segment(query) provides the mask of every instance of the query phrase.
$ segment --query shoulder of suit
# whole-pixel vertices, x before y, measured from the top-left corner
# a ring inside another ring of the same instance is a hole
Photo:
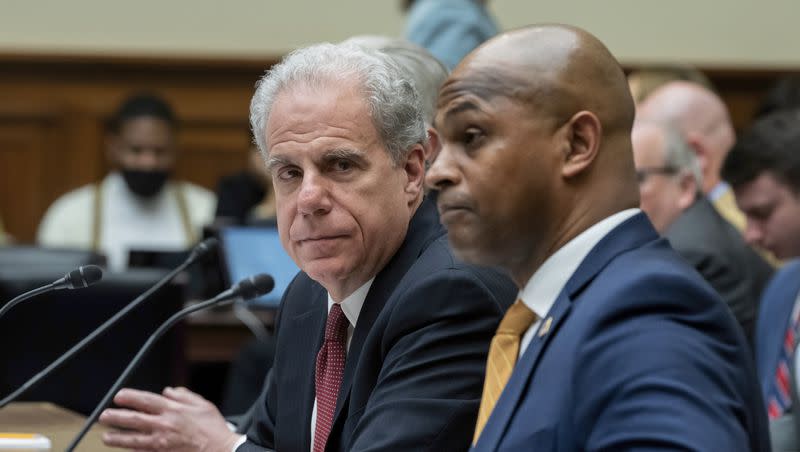
[[[217,202],[215,194],[206,188],[184,181],[176,181],[185,197],[189,209],[189,213],[193,223],[200,225],[211,223],[213,219]]]
[[[89,232],[90,219],[93,212],[93,206],[96,184],[89,184],[68,192],[60,197],[47,209],[37,232],[37,241],[40,245],[53,246],[88,246],[86,242]]]
[[[213,192],[205,188],[187,181],[177,181],[177,182],[187,197],[189,202],[196,201],[211,203],[216,201],[216,197]]]
[[[800,281],[800,259],[795,259],[784,264],[774,275],[772,281],[770,285],[775,284],[783,284],[785,280],[794,281]]]
[[[88,208],[94,200],[96,184],[88,184],[63,194],[57,199],[53,203],[48,209],[47,214],[58,214],[75,209],[79,212],[69,212],[73,215],[80,212],[84,212],[89,213]]]

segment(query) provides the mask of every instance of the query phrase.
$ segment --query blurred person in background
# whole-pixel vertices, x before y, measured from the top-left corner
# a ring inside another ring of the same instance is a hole
[[[264,161],[254,144],[248,151],[248,161],[245,169],[237,173],[221,178],[216,188],[217,204],[215,216],[215,223],[219,225],[275,224],[275,200],[271,177],[267,169]]]
[[[724,163],[722,175],[733,187],[737,202],[747,218],[747,224],[744,234],[746,241],[770,251],[779,259],[795,259],[800,256],[800,151],[800,110],[782,110],[771,114],[759,120],[741,136]],[[794,367],[791,360],[796,348],[800,325],[800,262],[793,260],[781,268],[766,288],[762,297],[756,329],[755,346],[756,363],[767,411],[770,419],[770,428],[775,452],[800,450],[796,420],[793,414],[792,387],[798,377],[790,369]]]
[[[177,156],[176,136],[177,120],[172,109],[162,98],[149,94],[137,94],[125,100],[111,118],[106,139],[106,152],[113,169],[101,182],[87,185],[63,195],[50,206],[39,226],[37,241],[41,246],[89,249],[107,255],[109,268],[113,271],[126,270],[130,249],[157,251],[178,251],[186,249],[196,242],[202,227],[213,219],[215,197],[210,191],[192,184],[171,179]]]
[[[642,209],[648,216],[658,232],[668,239],[673,248],[699,272],[721,296],[752,343],[761,292],[772,274],[772,267],[745,243],[740,233],[718,213],[701,192],[702,178],[695,154],[678,131],[666,125],[644,122],[636,122],[631,135]]]
[[[403,9],[408,13],[403,37],[425,48],[450,69],[454,68],[470,51],[498,33],[498,26],[488,11],[485,0],[403,0]]]
[[[640,67],[630,72],[627,77],[630,90],[636,105],[639,105],[643,100],[660,87],[670,82],[680,80],[693,82],[701,85],[710,90],[714,91],[713,83],[700,70],[688,65],[658,65],[656,66],[646,66]]]
[[[679,130],[695,152],[702,174],[702,191],[711,201],[723,217],[741,231],[744,229],[744,216],[736,205],[733,193],[729,185],[722,180],[720,173],[725,158],[736,140],[735,132],[726,106],[716,93],[699,84],[686,81],[672,81],[658,88],[637,107],[637,119],[665,123]]]

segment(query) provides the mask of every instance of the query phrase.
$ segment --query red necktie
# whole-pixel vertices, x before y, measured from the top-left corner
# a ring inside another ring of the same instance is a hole
[[[323,452],[333,423],[333,418],[344,369],[346,354],[347,328],[350,324],[338,303],[334,303],[329,311],[326,326],[324,343],[317,356],[315,381],[316,389],[317,413],[313,448],[313,452]]]

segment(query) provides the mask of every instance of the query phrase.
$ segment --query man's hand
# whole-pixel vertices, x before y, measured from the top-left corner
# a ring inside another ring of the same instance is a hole
[[[238,435],[230,431],[223,417],[214,405],[199,395],[192,392],[185,388],[174,388],[166,387],[161,395],[132,389],[122,389],[116,395],[113,401],[123,409],[106,409],[100,416],[100,422],[108,427],[122,429],[103,433],[103,441],[107,446],[152,451],[185,451],[230,452],[238,439]]]

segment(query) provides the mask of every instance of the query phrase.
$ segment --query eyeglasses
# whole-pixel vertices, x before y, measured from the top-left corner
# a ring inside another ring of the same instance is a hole
[[[638,183],[642,183],[647,180],[648,177],[654,174],[673,175],[678,173],[679,169],[669,166],[664,166],[662,167],[649,167],[636,169],[636,174]]]

